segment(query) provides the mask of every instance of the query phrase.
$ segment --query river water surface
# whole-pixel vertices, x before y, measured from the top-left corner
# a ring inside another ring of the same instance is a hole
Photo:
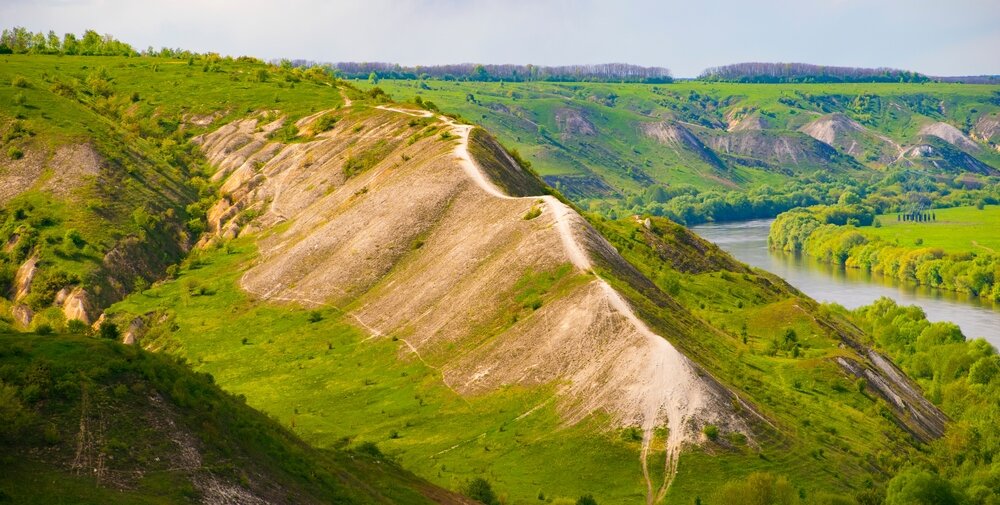
[[[772,219],[740,222],[698,225],[690,228],[704,238],[714,243],[744,263],[766,270],[779,276],[812,298],[824,302],[834,302],[851,309],[871,303],[880,297],[889,297],[901,304],[921,306],[930,321],[950,321],[958,325],[968,338],[982,337],[1000,349],[1000,305],[963,294],[909,284],[858,270],[826,264],[807,258],[768,249],[767,238]]]

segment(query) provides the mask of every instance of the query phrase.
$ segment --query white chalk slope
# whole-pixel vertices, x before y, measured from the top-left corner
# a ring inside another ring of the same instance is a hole
[[[593,264],[627,265],[608,242],[571,208],[549,195],[514,197],[506,194],[473,159],[468,148],[471,127],[435,117],[437,130],[419,140],[409,141],[423,126],[412,119],[430,115],[420,110],[386,109],[345,115],[335,129],[309,142],[281,145],[267,142],[252,119],[211,133],[199,139],[209,159],[219,167],[228,198],[211,211],[211,223],[221,234],[240,234],[238,213],[254,207],[262,214],[254,226],[266,233],[260,241],[262,257],[243,277],[242,287],[266,299],[343,306],[376,338],[394,335],[427,364],[442,371],[444,383],[461,395],[475,395],[509,385],[558,384],[557,404],[570,424],[599,411],[609,414],[616,426],[642,427],[647,447],[657,426],[669,427],[667,480],[656,488],[647,480],[651,502],[663,496],[683,444],[697,441],[704,423],[712,423],[728,430],[749,431],[732,409],[732,396],[671,345],[668,335],[657,335],[635,313],[627,300],[605,281],[592,273]],[[519,280],[527,273],[553,271],[568,263],[573,273],[537,310],[513,323],[503,319]],[[362,174],[348,178],[342,169],[345,161],[373,151],[387,154]],[[542,211],[538,218],[524,219],[533,208]],[[507,170],[521,171],[507,156]],[[267,232],[282,221],[289,224]]]

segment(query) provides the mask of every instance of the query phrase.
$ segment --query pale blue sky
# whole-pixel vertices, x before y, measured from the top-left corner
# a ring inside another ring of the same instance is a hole
[[[21,25],[33,30],[81,31],[87,27],[115,35],[139,48],[169,46],[234,55],[247,54],[265,58],[291,57],[325,61],[391,61],[409,65],[467,62],[557,64],[620,62],[669,67],[679,77],[694,76],[706,67],[745,61],[790,61],[832,65],[898,67],[935,75],[1000,74],[1000,0],[694,0],[686,1],[622,0],[465,0],[184,0],[162,1],[118,0],[0,0],[0,21],[5,27]]]

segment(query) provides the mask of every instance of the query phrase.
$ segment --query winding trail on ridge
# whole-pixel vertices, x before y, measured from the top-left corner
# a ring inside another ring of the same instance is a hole
[[[434,117],[446,123],[459,140],[453,153],[470,178],[483,190],[496,198],[514,200],[542,200],[547,208],[553,212],[556,227],[566,253],[573,265],[583,272],[593,274],[604,291],[610,304],[624,317],[655,347],[670,347],[670,352],[658,354],[664,358],[677,354],[676,350],[660,336],[656,334],[639,318],[625,299],[609,284],[592,270],[592,261],[584,246],[574,237],[569,217],[574,211],[552,195],[517,197],[506,194],[491,182],[472,158],[468,149],[469,135],[474,126],[457,123],[450,118],[423,110],[403,109],[377,105],[378,109],[419,117]],[[640,462],[647,489],[647,504],[652,505],[663,500],[676,472],[683,438],[678,420],[674,418],[667,441],[663,483],[655,490],[648,468],[648,454],[654,433],[658,407],[651,405],[649,411],[645,412]],[[661,359],[655,366],[679,366],[676,362]],[[666,384],[651,384],[649,388],[670,387]],[[668,417],[668,422],[673,416],[681,417],[678,412]]]
[[[646,488],[646,504],[652,505],[663,501],[677,471],[677,462],[683,444],[695,436],[688,422],[700,418],[703,412],[713,413],[711,402],[716,399],[715,393],[707,386],[696,366],[664,338],[656,334],[638,316],[628,300],[594,271],[595,259],[599,257],[614,262],[624,261],[610,244],[601,236],[571,207],[552,195],[511,196],[494,183],[474,159],[469,150],[470,134],[474,127],[426,110],[382,105],[374,108],[393,113],[434,119],[444,124],[457,141],[443,157],[450,155],[477,187],[493,198],[531,202],[532,208],[537,204],[543,214],[551,212],[545,225],[549,227],[546,234],[552,249],[562,249],[562,255],[581,274],[593,277],[588,283],[595,309],[599,309],[605,322],[628,338],[629,348],[620,348],[624,353],[614,363],[603,362],[599,366],[615,372],[616,397],[597,396],[593,400],[609,407],[608,413],[621,416],[619,426],[641,426],[643,433],[639,461]],[[347,312],[332,304],[295,293],[278,294],[279,285],[259,285],[255,288],[246,283],[249,270],[240,278],[240,286],[259,299],[299,303],[308,307],[329,307],[350,317],[373,338],[384,336],[384,332],[370,325],[357,313]],[[663,425],[669,429],[665,442],[665,457],[662,482],[653,483],[648,460],[657,439],[656,432]],[[442,383],[464,402],[469,402],[449,384],[442,369],[427,362],[414,344],[403,338],[398,338],[422,363],[441,374]],[[583,399],[589,398],[594,370],[584,367],[572,393]],[[518,416],[516,420],[525,418],[553,399],[549,398],[543,404],[532,408]],[[342,89],[343,107],[354,105]],[[280,192],[284,181],[276,180],[276,189]],[[506,155],[506,161],[514,167],[517,162]],[[557,232],[558,242],[550,233]],[[445,451],[461,446],[466,440]],[[273,210],[276,200],[272,199],[270,204]]]

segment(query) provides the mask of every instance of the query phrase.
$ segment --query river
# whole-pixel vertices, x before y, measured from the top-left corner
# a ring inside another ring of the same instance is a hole
[[[774,273],[814,299],[824,302],[834,302],[852,309],[872,302],[880,297],[889,297],[901,304],[921,306],[930,321],[949,321],[957,324],[968,338],[983,337],[995,347],[1000,348],[1000,305],[963,294],[910,284],[855,269],[849,269],[778,251],[770,251],[767,245],[767,237],[772,219],[739,222],[697,225],[690,229],[747,264]]]

